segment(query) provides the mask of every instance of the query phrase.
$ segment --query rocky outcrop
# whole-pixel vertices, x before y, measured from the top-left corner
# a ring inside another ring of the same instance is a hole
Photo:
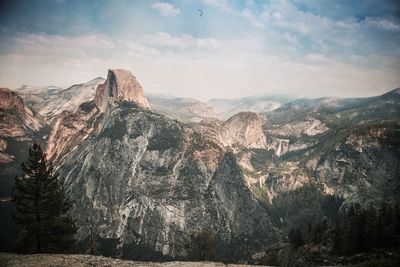
[[[76,148],[78,144],[88,137],[92,131],[99,130],[101,126],[100,122],[103,115],[99,113],[105,113],[109,104],[114,101],[127,101],[135,104],[142,108],[150,109],[146,98],[143,93],[143,89],[134,76],[129,71],[118,69],[116,70],[109,70],[107,80],[102,84],[97,83],[103,79],[99,78],[88,83],[91,85],[98,84],[94,99],[95,100],[83,103],[75,108],[70,110],[64,110],[62,114],[52,123],[52,129],[47,146],[46,150],[47,158],[57,161]],[[85,93],[86,99],[91,94]],[[81,86],[86,88],[90,86]]]
[[[319,120],[311,117],[307,117],[304,121],[298,121],[289,123],[282,125],[281,125],[276,129],[271,130],[267,131],[271,134],[273,134],[283,136],[295,136],[299,137],[303,134],[310,136],[314,136],[325,132],[329,130],[329,128],[323,123]]]
[[[31,140],[34,132],[39,130],[42,124],[37,118],[35,118],[31,110],[26,107],[21,97],[16,93],[6,88],[0,88],[0,163],[7,163],[13,161],[16,155],[14,146],[9,146],[9,141],[17,142]],[[13,153],[9,151],[15,151]]]
[[[74,85],[66,89],[59,92],[58,96],[53,99],[44,100],[36,107],[39,113],[43,116],[50,117],[48,118],[52,119],[64,111],[76,112],[79,107],[82,103],[94,100],[94,98],[97,86],[105,81],[103,78],[99,77],[88,82],[81,84]]]
[[[52,130],[49,136],[46,148],[46,157],[55,163],[60,161],[62,157],[76,149],[81,142],[88,137],[90,133],[97,130],[101,127],[100,122],[101,117],[100,111],[93,102],[88,102],[81,105],[75,113],[65,111],[59,115],[52,125]]]
[[[25,116],[25,108],[23,100],[16,93],[12,91],[7,88],[0,88],[0,109],[1,109],[8,112],[21,115],[21,116]]]
[[[221,125],[220,130],[220,142],[226,146],[241,146],[249,148],[267,148],[266,138],[263,132],[262,127],[262,122],[260,118],[256,113],[252,112],[242,112],[237,114],[230,118]]]
[[[142,108],[146,108],[150,109],[149,103],[144,95],[143,90],[141,86],[134,75],[128,71],[120,69],[114,70],[109,70],[106,82],[103,84],[98,86],[96,92],[95,98],[95,102],[97,106],[100,110],[104,112],[107,107],[108,101],[110,99],[123,100],[133,102]]]
[[[343,197],[348,202],[355,202],[365,205],[398,199],[400,186],[400,167],[400,149],[398,141],[400,134],[400,123],[391,123],[393,124],[380,125],[378,124],[358,127],[329,150],[318,157],[319,159],[315,167],[315,171],[316,179],[326,184],[335,194]]]

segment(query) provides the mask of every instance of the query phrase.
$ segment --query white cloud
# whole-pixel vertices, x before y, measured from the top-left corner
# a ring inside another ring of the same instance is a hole
[[[321,54],[314,53],[310,53],[305,56],[306,59],[313,62],[327,62],[331,60],[327,57]]]
[[[179,8],[175,8],[172,4],[164,2],[156,2],[151,5],[152,8],[157,10],[164,16],[169,16],[173,17],[180,14],[180,10]]]
[[[160,33],[122,38],[112,38],[94,34],[86,36],[69,36],[38,34],[21,35],[13,39],[12,48],[0,55],[0,61],[3,67],[0,73],[1,86],[17,87],[22,84],[41,85],[57,85],[66,87],[76,83],[85,82],[99,76],[105,76],[108,68],[125,68],[131,70],[137,77],[147,92],[158,92],[203,99],[212,98],[237,97],[255,94],[288,93],[310,96],[325,94],[337,96],[349,96],[374,95],[398,86],[400,80],[396,74],[396,65],[388,65],[383,68],[364,69],[348,63],[342,63],[323,54],[311,53],[302,58],[289,60],[277,53],[266,53],[263,38],[242,38],[230,39],[208,38],[196,38],[191,35],[176,35],[160,32]],[[357,57],[358,61],[377,61],[376,57],[367,59]]]
[[[208,49],[214,49],[220,47],[221,43],[217,39],[213,38],[195,38],[192,36],[187,34],[177,35],[172,35],[168,33],[160,32],[153,34],[148,34],[143,37],[140,42],[146,45],[160,47],[181,49],[191,49],[195,48]]]
[[[215,7],[220,9],[226,12],[233,12],[233,10],[229,5],[227,0],[203,0],[203,2],[207,5]]]
[[[362,23],[368,27],[380,28],[388,31],[399,32],[400,32],[400,25],[393,21],[392,21],[385,19],[380,19],[367,17]]]

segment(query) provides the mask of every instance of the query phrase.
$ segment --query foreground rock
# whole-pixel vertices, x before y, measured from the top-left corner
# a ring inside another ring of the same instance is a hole
[[[90,266],[105,266],[109,267],[114,266],[122,267],[129,266],[142,266],[155,267],[162,266],[169,267],[167,266],[208,267],[216,267],[229,266],[233,267],[246,266],[250,265],[227,264],[216,262],[179,262],[177,261],[160,263],[156,262],[147,262],[131,261],[109,258],[100,256],[84,255],[51,254],[44,254],[24,255],[0,253],[0,266],[22,266],[27,267],[40,266],[44,267],[49,266],[55,267],[56,266],[73,266],[77,267]]]

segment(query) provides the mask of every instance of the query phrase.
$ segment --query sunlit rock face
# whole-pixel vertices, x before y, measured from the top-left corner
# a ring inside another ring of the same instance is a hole
[[[136,103],[139,107],[150,109],[149,103],[144,95],[143,90],[141,86],[134,75],[128,71],[120,69],[114,70],[109,70],[106,82],[103,84],[98,86],[96,93],[95,100],[96,105],[100,110],[104,112],[107,106],[108,99],[113,98],[111,99],[130,101]]]
[[[101,125],[100,118],[102,113],[106,112],[109,102],[118,101],[126,101],[134,103],[141,108],[150,109],[149,105],[145,96],[144,96],[142,87],[133,75],[127,70],[118,69],[108,71],[107,79],[104,83],[97,86],[94,102],[88,102],[84,103],[72,110],[64,110],[53,123],[51,132],[47,146],[46,153],[48,158],[57,161],[65,155],[76,148],[82,140],[88,137],[90,133],[98,129]]]
[[[0,88],[0,163],[7,163],[13,161],[16,155],[14,146],[9,146],[10,141],[14,142],[27,141],[32,139],[32,134],[39,129],[42,125],[40,118],[35,118],[31,110],[26,107],[21,97],[16,93],[6,88]]]
[[[100,84],[105,82],[104,78],[98,77],[88,82],[80,84],[74,85],[66,89],[61,91],[54,99],[45,99],[38,104],[37,107],[38,112],[43,116],[47,117],[51,120],[60,114],[64,111],[68,111],[75,112],[81,104],[85,102],[92,101],[94,98],[97,87]]]
[[[230,118],[221,125],[220,130],[220,141],[226,146],[241,146],[249,148],[267,148],[266,138],[263,132],[262,127],[262,121],[256,113],[252,112],[240,112]]]
[[[246,185],[242,172],[237,163],[234,155],[226,152],[225,148],[206,131],[202,132],[150,110],[141,88],[128,71],[110,71],[106,82],[98,87],[95,100],[82,104],[76,112],[64,112],[54,123],[47,147],[48,156],[56,163],[61,176],[65,178],[67,192],[73,202],[72,214],[77,218],[80,228],[77,238],[83,245],[89,234],[89,225],[94,225],[103,241],[111,242],[120,255],[128,256],[131,252],[144,247],[158,253],[171,256],[185,256],[184,244],[188,241],[188,233],[193,230],[209,229],[216,234],[221,245],[231,253],[233,248],[237,250],[234,256],[240,258],[265,245],[279,240],[282,236],[280,231],[275,227],[268,209],[256,199]]]
[[[25,108],[23,100],[14,92],[10,90],[7,88],[0,88],[0,108],[4,110],[12,112],[23,115],[25,114]]]

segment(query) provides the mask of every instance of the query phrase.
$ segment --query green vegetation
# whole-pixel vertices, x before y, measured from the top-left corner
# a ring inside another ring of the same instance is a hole
[[[16,241],[18,250],[24,252],[63,252],[68,251],[73,242],[73,237],[77,229],[73,220],[65,214],[71,206],[64,193],[63,180],[58,178],[58,174],[53,169],[52,165],[48,163],[39,145],[35,143],[29,151],[29,157],[27,161],[22,164],[23,176],[15,178],[15,188],[12,199],[16,206],[16,210],[14,216],[18,231],[17,239]]]
[[[151,151],[152,150],[157,150],[161,152],[162,152],[171,148],[178,148],[182,140],[182,133],[180,127],[174,124],[171,125],[166,125],[162,127],[160,131],[154,134],[154,135],[150,140],[147,149]]]
[[[91,111],[96,105],[95,105],[94,101],[89,101],[91,102],[85,102],[80,105],[79,108],[84,111],[87,112]]]
[[[303,237],[300,229],[298,228],[293,228],[289,231],[288,235],[289,241],[290,246],[294,249],[296,249],[303,245],[304,243]]]
[[[350,266],[354,267],[396,267],[400,266],[400,260],[395,260],[385,259],[383,260],[373,260],[366,262],[360,263],[353,265]]]
[[[262,171],[266,169],[266,165],[267,161],[274,160],[277,158],[275,155],[273,150],[259,149],[252,149],[253,152],[250,161],[251,163],[254,168],[259,171]]]
[[[299,228],[304,233],[309,228],[308,224],[316,220],[319,220],[326,217],[332,220],[335,220],[343,201],[339,198],[331,195],[326,195],[323,191],[323,185],[315,183],[311,183],[291,191],[283,192],[273,199],[273,204],[279,217],[283,219],[283,228],[287,230],[295,228]]]
[[[350,255],[356,253],[369,251],[374,248],[389,247],[400,246],[400,209],[398,204],[394,205],[383,203],[379,209],[376,209],[371,206],[367,210],[357,204],[351,205],[346,212],[334,226],[333,237],[335,252],[339,254],[346,254]]]
[[[122,101],[120,102],[120,106],[121,108],[130,109],[138,109],[138,105],[134,102],[130,101]]]
[[[352,204],[348,206],[341,211],[339,216],[335,219],[325,217],[321,219],[309,224],[307,231],[296,228],[292,229],[288,232],[289,244],[285,258],[290,262],[291,266],[313,266],[323,262],[329,263],[329,265],[339,265],[356,264],[351,266],[367,267],[370,266],[398,266],[399,262],[400,234],[400,211],[399,204],[394,204],[382,203],[378,209],[371,206],[368,208],[363,208],[358,204]]]
[[[104,130],[102,134],[105,137],[107,137],[113,140],[116,139],[122,139],[128,132],[125,122],[117,119],[118,120],[115,120],[113,125],[112,126],[105,129]]]
[[[194,231],[189,234],[189,238],[190,238],[189,242],[185,245],[188,255],[188,259],[195,261],[211,261],[215,259],[216,255],[217,246],[216,245],[216,237],[211,231],[207,230],[200,231]]]

